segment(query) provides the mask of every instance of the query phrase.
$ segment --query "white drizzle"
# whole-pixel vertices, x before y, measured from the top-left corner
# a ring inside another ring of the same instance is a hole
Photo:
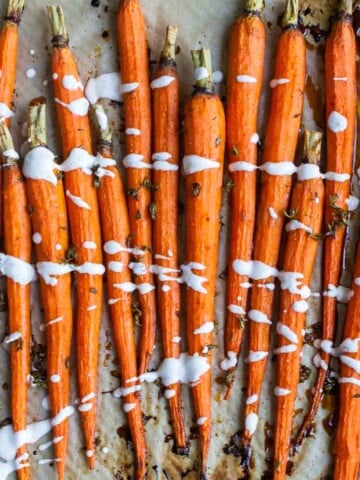
[[[220,162],[204,157],[197,155],[186,155],[183,159],[183,168],[185,175],[187,175],[198,172],[210,169],[216,169],[220,167]]]
[[[250,433],[248,434],[253,435],[255,432],[257,428],[258,420],[258,416],[256,413],[252,412],[248,414],[245,419],[245,429]]]
[[[278,219],[278,215],[274,209],[273,207],[269,207],[268,209],[270,217],[274,219]]]
[[[152,163],[152,168],[156,170],[167,171],[178,171],[179,168],[178,165],[173,164],[168,161],[172,156],[170,153],[166,152],[157,152],[159,153],[155,153],[152,155],[153,165]]]
[[[294,344],[289,344],[291,345],[285,345],[274,349],[273,353],[276,354],[283,354],[292,353],[296,351],[298,347]]]
[[[167,75],[163,75],[158,78],[153,80],[150,85],[152,89],[155,89],[167,87],[169,85],[175,80],[175,77]]]
[[[290,81],[290,80],[286,78],[280,78],[278,79],[272,79],[270,82],[270,88],[274,88],[280,85],[286,84],[291,82]]]
[[[68,103],[63,102],[57,98],[55,98],[55,102],[66,108],[73,114],[79,116],[85,116],[88,114],[89,104],[88,100],[84,97],[81,97]]]
[[[8,106],[4,103],[0,102],[0,119],[7,119],[13,117],[14,113],[12,110],[10,110]]]
[[[248,396],[246,400],[246,405],[250,405],[257,402],[258,400],[258,394],[255,394]]]
[[[198,328],[193,331],[194,336],[195,335],[202,334],[206,334],[211,333],[214,329],[214,323],[212,322],[206,322]]]
[[[297,344],[298,344],[298,337],[296,333],[286,325],[280,322],[278,322],[276,328],[277,334],[280,335],[284,337],[292,343]]]
[[[97,103],[100,98],[107,99],[119,102],[122,100],[121,90],[122,91],[120,74],[118,72],[109,73],[103,74],[95,78],[92,78],[87,82],[85,90],[85,94],[90,103],[93,104]]]
[[[139,129],[135,128],[126,128],[125,133],[128,135],[132,135],[137,136],[141,135],[141,131]]]
[[[338,302],[343,303],[348,303],[348,302],[353,295],[354,293],[352,290],[346,287],[339,285],[337,288],[335,285],[329,284],[327,290],[323,292],[323,295],[328,297],[335,298],[336,298]]]
[[[262,351],[249,351],[249,353],[246,359],[246,362],[249,363],[260,361],[267,357],[268,356],[268,352]]]
[[[80,208],[86,209],[87,210],[91,210],[91,208],[89,204],[80,197],[72,194],[69,190],[66,190],[66,195],[74,204]]]
[[[74,91],[79,89],[83,90],[83,86],[80,80],[75,78],[73,75],[64,75],[62,78],[62,86],[66,89],[72,91]]]
[[[288,233],[289,232],[296,230],[301,229],[305,231],[310,234],[312,234],[312,229],[308,226],[301,222],[297,220],[293,219],[294,220],[290,220],[286,225],[285,229]]]
[[[246,313],[244,309],[240,306],[234,304],[230,304],[229,306],[228,304],[228,310],[232,313],[238,315],[245,315]]]
[[[22,285],[26,285],[36,280],[36,272],[34,266],[16,257],[0,253],[0,273],[6,276],[15,282]]]
[[[261,323],[271,325],[272,323],[268,316],[266,315],[262,312],[258,310],[254,309],[253,309],[248,312],[248,318],[252,321],[257,323]]]
[[[232,351],[228,351],[226,355],[226,358],[221,361],[220,365],[222,369],[222,370],[226,371],[231,369],[235,367],[237,362],[237,358],[236,353]]]
[[[236,81],[240,83],[256,83],[257,81],[258,80],[254,77],[249,75],[244,75],[244,74],[242,75],[237,75],[236,77]]]
[[[278,386],[277,385],[274,389],[274,392],[275,396],[285,396],[290,394],[291,392],[291,390],[285,389]]]
[[[144,156],[140,154],[131,153],[131,154],[126,155],[123,160],[123,165],[127,168],[135,168],[140,169],[145,168],[149,169],[153,166],[152,165],[143,161],[144,160]]]
[[[332,111],[329,116],[327,123],[329,130],[335,133],[343,132],[347,127],[348,122],[346,117],[345,117],[337,111]]]

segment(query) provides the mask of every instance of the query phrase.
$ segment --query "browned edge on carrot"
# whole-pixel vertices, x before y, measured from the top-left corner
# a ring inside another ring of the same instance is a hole
[[[264,67],[265,45],[265,28],[260,16],[263,6],[263,0],[247,0],[244,14],[237,18],[231,30],[228,49],[226,114],[227,128],[227,158],[229,163],[230,181],[229,185],[231,205],[230,239],[228,265],[225,332],[224,337],[224,359],[221,363],[221,368],[227,372],[225,383],[228,387],[225,398],[229,397],[234,379],[233,373],[239,356],[246,323],[246,312],[248,292],[248,276],[238,275],[233,267],[233,262],[239,259],[246,261],[251,259],[255,221],[257,146],[259,139],[257,132],[257,119]]]
[[[246,391],[245,422],[242,438],[244,449],[242,464],[246,471],[249,466],[251,451],[250,443],[257,427],[259,405],[267,358],[269,354],[272,310],[274,297],[274,277],[279,258],[281,239],[285,217],[284,213],[288,206],[292,180],[290,164],[294,161],[302,113],[305,78],[306,54],[304,37],[298,27],[298,0],[288,0],[283,21],[283,31],[279,37],[275,61],[274,77],[270,84],[272,91],[269,119],[267,123],[264,148],[260,191],[257,207],[257,215],[254,239],[253,261],[248,264],[253,281],[248,319],[249,340],[247,361],[248,365],[248,379]],[[234,265],[240,273],[244,268],[240,262]]]
[[[42,164],[48,161],[53,155],[47,148],[46,117],[46,100],[43,96],[31,101],[28,108],[28,134],[30,150],[26,156],[23,169],[26,180],[26,187],[29,205],[31,206],[31,221],[34,233],[33,240],[35,244],[37,265],[40,275],[41,296],[46,330],[47,356],[47,377],[50,400],[51,416],[55,417],[69,405],[69,393],[70,363],[72,327],[71,273],[67,270],[61,272],[63,263],[69,248],[69,238],[66,205],[62,179],[59,169],[55,171],[55,183],[47,179],[35,178],[37,173],[41,177]],[[53,427],[54,446],[58,476],[59,480],[64,480],[69,428],[68,417]],[[49,262],[62,273],[56,276],[56,281],[49,283],[41,274],[43,266]]]
[[[13,115],[12,107],[16,76],[17,59],[19,35],[18,25],[21,19],[21,15],[23,11],[25,0],[9,0],[6,12],[5,19],[0,32],[0,69],[1,73],[0,78],[0,119],[5,119],[9,127],[10,119]],[[2,197],[0,194],[0,218],[2,215]],[[0,238],[2,235],[2,222],[0,222]],[[0,168],[0,186],[1,184],[2,171]]]
[[[14,432],[24,431],[27,426],[27,407],[30,365],[31,310],[30,301],[30,282],[35,278],[28,278],[28,271],[35,270],[30,266],[31,254],[31,227],[25,187],[19,164],[19,157],[15,151],[11,135],[5,122],[0,122],[0,148],[2,163],[1,168],[3,173],[2,182],[4,241],[4,252],[8,257],[3,258],[1,270],[7,277],[6,284],[7,292],[9,335],[5,340],[10,352],[11,378],[11,410],[12,424]],[[30,478],[30,472],[26,445],[22,445],[17,451],[16,458],[22,457],[17,474],[19,480],[26,480]],[[23,275],[21,269],[25,270]]]
[[[183,168],[185,175],[185,213],[186,231],[185,254],[186,263],[181,268],[184,281],[186,285],[186,318],[188,353],[192,356],[207,357],[209,368],[192,387],[192,393],[199,432],[201,461],[201,479],[205,479],[211,438],[211,381],[212,333],[214,326],[214,307],[219,237],[219,215],[221,203],[222,182],[225,142],[225,118],[223,106],[219,97],[215,94],[212,76],[210,51],[204,48],[198,51],[192,51],[195,72],[206,70],[207,75],[203,74],[196,80],[193,96],[186,104],[184,115],[184,151]]]
[[[177,27],[169,25],[167,29],[165,44],[160,56],[159,67],[151,84],[152,95],[153,135],[153,181],[154,187],[152,207],[151,211],[153,222],[153,244],[154,264],[152,268],[153,272],[157,277],[157,309],[161,332],[164,358],[179,358],[181,350],[181,327],[180,323],[181,313],[181,298],[179,280],[178,245],[178,194],[179,172],[179,120],[180,115],[179,80],[176,69],[175,54]],[[168,385],[165,395],[168,401],[175,441],[175,451],[179,454],[187,454],[188,450],[182,408],[180,383]]]
[[[348,176],[336,182],[333,178],[326,178],[325,187],[326,191],[325,222],[326,235],[324,242],[322,321],[322,340],[334,340],[337,312],[337,297],[331,295],[330,288],[339,286],[345,237],[349,217],[347,201],[349,197],[351,184],[350,178],[353,169],[355,134],[356,104],[356,50],[355,37],[352,26],[352,0],[343,0],[340,5],[337,17],[326,42],[325,59],[326,105],[327,135],[327,171]],[[299,445],[315,416],[323,395],[323,387],[326,377],[329,373],[329,367],[330,355],[320,349],[321,362],[315,386],[315,391],[310,408],[297,437],[296,444]]]
[[[306,300],[310,294],[309,289],[319,243],[319,235],[322,227],[324,200],[324,186],[319,169],[323,133],[305,130],[304,149],[304,159],[309,163],[303,163],[299,168],[300,172],[294,186],[291,198],[291,210],[296,212],[296,216],[287,223],[286,228],[288,233],[284,252],[283,271],[281,275],[293,275],[296,271],[297,279],[295,284],[280,292],[279,320],[276,326],[277,336],[277,347],[274,351],[277,356],[277,379],[274,391],[275,395],[275,407],[274,480],[285,480],[286,476],[293,416],[300,375],[301,360],[306,314],[308,307]],[[301,170],[311,166],[315,173],[301,176]]]
[[[347,309],[343,334],[343,341],[338,349],[340,354],[340,376],[338,381],[340,388],[340,401],[338,419],[333,450],[335,458],[335,464],[333,474],[335,480],[352,480],[358,478],[359,471],[360,425],[359,406],[358,402],[360,394],[360,381],[359,368],[360,360],[359,341],[360,323],[359,324],[360,315],[360,242],[358,241],[355,265],[353,274],[352,287],[353,295],[350,299]]]
[[[87,460],[90,468],[95,467],[95,444],[97,404],[99,337],[102,304],[103,274],[105,269],[102,263],[100,224],[96,190],[92,173],[86,165],[92,157],[92,146],[88,113],[89,104],[83,95],[76,63],[68,45],[69,41],[62,9],[58,6],[49,6],[48,11],[53,36],[52,71],[56,110],[61,136],[63,157],[66,159],[63,164],[65,189],[71,234],[72,245],[68,255],[77,265],[75,275],[77,304],[76,309],[78,381],[80,403],[91,397],[91,409],[80,411],[85,440]],[[63,83],[64,75],[72,75],[79,84],[79,88],[75,90],[66,89]],[[77,159],[79,168],[70,168],[68,158]]]
[[[130,230],[129,244],[134,248],[143,250],[143,254],[134,256],[134,263],[142,263],[140,267],[134,266],[134,273],[141,313],[141,329],[138,353],[138,371],[139,375],[146,372],[154,349],[156,328],[156,300],[153,275],[150,270],[152,262],[152,244],[151,195],[153,188],[151,170],[151,102],[149,75],[148,50],[144,15],[141,6],[140,0],[120,0],[117,18],[118,40],[120,68],[121,73],[126,137],[126,155],[122,162],[127,171],[127,196],[129,212]],[[133,135],[126,132],[134,128],[139,130],[139,135]]]
[[[130,254],[126,246],[126,240],[130,232],[128,213],[125,194],[119,171],[113,158],[112,134],[108,121],[100,130],[98,145],[98,156],[99,166],[95,173],[98,179],[98,185],[97,192],[105,255],[107,283],[108,302],[115,338],[115,342],[119,357],[119,369],[121,377],[121,388],[115,391],[115,395],[124,397],[123,407],[129,423],[135,454],[135,479],[142,480],[146,475],[146,445],[139,391],[141,387],[137,378],[137,369],[135,335],[132,308],[133,294],[119,287],[131,283],[131,272],[129,268]],[[93,106],[97,114],[106,119],[105,110],[100,103]]]

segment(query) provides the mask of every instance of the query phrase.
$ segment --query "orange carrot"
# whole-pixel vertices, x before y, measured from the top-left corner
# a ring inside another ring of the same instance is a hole
[[[287,209],[291,186],[291,174],[295,171],[292,163],[294,159],[302,113],[305,78],[305,44],[303,36],[297,27],[298,11],[298,0],[288,0],[284,20],[284,30],[279,38],[275,63],[274,78],[270,84],[273,89],[269,118],[266,131],[260,193],[254,241],[253,262],[247,262],[234,262],[234,268],[240,272],[247,271],[254,280],[251,297],[251,309],[248,313],[249,323],[249,338],[248,377],[245,412],[245,426],[243,436],[245,451],[244,465],[247,466],[251,451],[250,446],[251,439],[256,430],[260,396],[270,344],[270,330],[274,292],[273,276],[277,273],[276,268],[279,258],[281,236],[285,217],[282,212]]]
[[[49,262],[61,273],[63,260],[69,247],[68,226],[65,199],[62,180],[58,173],[50,180],[41,176],[41,168],[44,163],[53,157],[52,153],[46,148],[46,101],[43,97],[31,102],[28,111],[28,117],[30,148],[30,153],[26,156],[23,170],[26,178],[26,186],[29,204],[32,212],[31,219],[33,230],[33,240],[36,246],[36,254],[39,271]],[[47,350],[47,372],[52,418],[57,415],[69,405],[69,369],[72,327],[71,279],[69,270],[57,277],[56,283],[50,284],[40,275],[41,294],[46,328]],[[64,479],[66,453],[68,437],[68,419],[53,427],[54,438],[62,439],[54,444],[57,471],[59,479]]]
[[[31,334],[30,315],[30,282],[35,278],[35,269],[29,264],[31,257],[31,227],[24,182],[18,162],[19,157],[15,151],[11,135],[5,123],[0,121],[0,148],[3,174],[2,181],[4,236],[4,245],[5,255],[1,253],[0,272],[7,276],[7,287],[9,335],[5,341],[9,346],[11,367],[11,409],[13,428],[15,433],[26,429],[27,411],[28,387],[30,368],[30,338]],[[20,480],[27,480],[30,476],[27,449],[25,444],[18,449],[17,454],[21,466],[17,473]]]
[[[129,268],[130,254],[126,247],[126,243],[130,230],[126,199],[119,171],[113,158],[112,143],[112,135],[107,122],[101,131],[98,146],[98,152],[101,163],[97,171],[99,185],[97,190],[101,221],[105,255],[108,297],[108,301],[115,337],[116,346],[118,350],[122,388],[116,392],[125,398],[124,408],[129,422],[136,458],[136,479],[140,480],[144,478],[146,471],[146,448],[139,391],[140,386],[136,379],[137,371],[135,337],[132,310],[132,292],[125,288],[131,282],[131,273]],[[98,103],[95,107],[97,115],[106,118],[105,110]]]
[[[157,281],[158,288],[157,293],[159,317],[161,329],[164,358],[178,358],[180,354],[180,322],[179,313],[181,308],[180,287],[176,277],[178,276],[178,226],[179,136],[179,81],[176,70],[175,55],[175,47],[177,28],[173,26],[168,26],[164,49],[161,54],[159,68],[151,84],[152,89],[153,117],[153,181],[156,188],[153,195],[153,243],[155,263],[153,270],[158,274]],[[181,394],[180,383],[169,385],[165,395],[168,399],[175,439],[176,450],[183,454],[187,452],[186,437],[183,416],[181,410]]]
[[[247,0],[244,14],[235,21],[230,34],[228,57],[227,86],[227,107],[226,111],[227,125],[227,155],[230,160],[229,170],[231,177],[231,228],[229,252],[229,267],[227,283],[227,308],[224,345],[225,359],[221,364],[222,369],[231,373],[235,368],[240,351],[243,337],[248,291],[247,285],[248,277],[243,275],[238,275],[232,266],[234,261],[239,258],[247,261],[251,259],[255,221],[256,181],[256,169],[251,167],[257,163],[257,143],[259,139],[256,132],[258,108],[262,84],[265,48],[265,32],[264,25],[259,16],[263,6],[262,0]],[[233,382],[233,375],[228,376],[230,383],[226,397],[229,396]],[[246,168],[238,169],[241,165]]]
[[[19,31],[18,26],[20,22],[25,0],[9,0],[5,21],[0,32],[0,96],[0,119],[6,118],[8,126],[10,118],[13,116],[12,106],[14,89],[15,87]],[[2,197],[0,194],[0,218],[2,218]],[[0,168],[0,186],[2,182],[2,172]],[[0,222],[0,237],[2,234],[2,222]]]
[[[132,247],[143,249],[144,253],[140,256],[135,255],[135,261],[143,263],[144,269],[134,269],[135,279],[139,295],[142,325],[139,349],[139,374],[145,373],[154,348],[156,323],[156,308],[153,276],[150,271],[152,256],[151,210],[151,191],[152,187],[150,171],[151,167],[151,106],[146,28],[140,0],[120,0],[117,18],[119,52],[120,56],[120,67],[123,85],[122,89],[123,95],[126,139],[126,156],[122,162],[127,169],[127,188]],[[136,129],[138,134],[131,134],[132,129]]]
[[[284,283],[288,283],[287,288],[281,291],[279,312],[279,321],[277,325],[277,342],[278,348],[273,352],[278,354],[277,359],[277,381],[275,389],[276,403],[275,443],[274,450],[274,480],[284,480],[286,476],[286,471],[289,448],[293,414],[300,374],[301,354],[305,324],[306,311],[308,307],[306,300],[313,270],[318,246],[318,237],[322,224],[324,197],[324,186],[318,166],[320,162],[322,134],[318,132],[310,132],[305,130],[305,158],[310,162],[299,167],[305,175],[301,178],[301,172],[294,187],[291,200],[291,210],[296,212],[296,217],[289,221],[286,227],[288,234],[286,242],[282,276]],[[310,166],[309,174],[304,171]],[[290,281],[294,276],[295,271],[296,280]]]
[[[355,135],[356,101],[356,52],[355,37],[351,22],[352,1],[344,0],[339,10],[338,17],[326,42],[325,59],[327,137],[327,168],[328,174],[325,185],[326,195],[325,223],[329,230],[324,243],[324,266],[323,274],[324,290],[322,319],[323,317],[322,336],[323,340],[334,340],[337,306],[337,298],[331,294],[331,290],[339,285],[347,220],[348,200],[350,192],[350,179],[352,170]],[[319,370],[312,403],[299,434],[297,443],[301,443],[304,435],[314,418],[323,394],[323,387],[327,374],[330,357],[328,353],[320,351],[322,366]]]
[[[61,166],[65,173],[65,188],[73,248],[70,253],[78,265],[76,271],[77,313],[77,350],[79,391],[81,402],[91,396],[91,409],[81,411],[87,453],[87,457],[90,468],[95,468],[95,434],[96,428],[98,360],[99,344],[99,333],[102,303],[102,275],[106,269],[102,264],[100,224],[98,211],[97,196],[91,169],[94,159],[91,154],[92,150],[87,100],[83,97],[81,84],[75,61],[68,44],[68,36],[61,7],[49,6],[48,10],[53,33],[53,62],[52,67],[56,109],[61,134],[63,155],[66,160]],[[70,78],[72,88],[67,87]],[[75,83],[79,86],[73,89]]]
[[[185,252],[186,264],[181,266],[183,279],[187,286],[186,293],[186,316],[188,349],[189,355],[202,357],[207,356],[207,362],[211,362],[212,331],[214,327],[214,303],[219,233],[219,213],[221,202],[221,192],[224,155],[225,121],[223,107],[219,98],[214,92],[212,77],[210,51],[206,49],[192,52],[193,59],[197,74],[193,96],[185,105],[184,128],[184,150],[183,169],[186,176],[185,184],[186,238]],[[205,480],[211,434],[211,373],[209,369],[192,388],[195,411],[200,437],[201,461],[201,478]]]
[[[349,302],[344,326],[343,341],[339,348],[340,360],[340,376],[339,380],[340,388],[340,404],[337,427],[333,452],[335,456],[334,480],[353,480],[358,478],[360,460],[359,456],[360,446],[360,423],[358,398],[360,394],[360,353],[359,349],[360,313],[360,241],[358,243],[355,266],[354,268],[352,286],[353,295]]]

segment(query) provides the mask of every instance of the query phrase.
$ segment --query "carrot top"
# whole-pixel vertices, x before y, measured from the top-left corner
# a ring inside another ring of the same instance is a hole
[[[246,12],[253,13],[259,13],[263,10],[264,6],[264,0],[246,0],[245,3],[245,7],[244,11]]]
[[[66,28],[65,19],[61,6],[50,5],[47,7],[49,19],[53,35],[52,43],[59,47],[63,47],[68,45],[69,41],[69,36]]]
[[[99,144],[111,144],[112,142],[112,131],[107,121],[106,123],[106,127],[102,129],[102,125],[101,122],[98,122],[99,127],[100,131],[99,138]],[[94,109],[96,114],[98,118],[100,117],[104,118],[107,116],[104,107],[100,104],[98,103],[94,105]]]
[[[166,36],[163,49],[160,56],[160,67],[165,67],[171,65],[175,66],[176,40],[178,31],[178,27],[170,24],[167,28]]]
[[[8,20],[12,21],[15,23],[20,23],[22,13],[24,8],[25,0],[9,0],[7,11],[5,19]]]
[[[210,50],[206,48],[203,48],[199,50],[193,50],[191,51],[193,63],[195,70],[196,74],[195,87],[199,89],[207,91],[210,93],[214,93],[214,84],[212,75],[211,54]]]
[[[28,129],[29,133],[29,139],[30,149],[32,149],[39,146],[43,146],[47,144],[46,135],[46,101],[45,97],[40,97],[32,100],[29,106],[28,113],[28,119],[29,125]]]
[[[305,129],[304,142],[304,157],[309,163],[318,165],[321,157],[321,151],[322,145],[323,133],[318,131],[312,131]]]
[[[298,24],[299,2],[298,0],[287,0],[286,6],[284,14],[282,21],[282,27],[285,29],[293,26],[297,26]]]
[[[352,6],[353,3],[352,0],[340,0],[340,4],[337,11],[338,13],[338,17],[343,17],[352,16],[353,7]]]
[[[0,122],[0,150],[1,152],[5,152],[8,150],[14,150],[14,145],[12,137],[8,127],[7,126],[5,122]],[[8,165],[17,165],[18,163],[17,159],[13,158],[11,155],[7,156],[3,154],[3,156],[2,163],[6,163]]]

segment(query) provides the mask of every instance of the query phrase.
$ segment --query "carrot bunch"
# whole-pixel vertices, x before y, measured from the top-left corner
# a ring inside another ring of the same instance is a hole
[[[14,432],[26,430],[28,389],[30,369],[30,341],[31,333],[30,282],[35,279],[35,269],[30,265],[31,255],[31,226],[25,187],[19,164],[19,155],[15,152],[12,138],[5,122],[0,122],[0,150],[2,162],[2,185],[4,236],[4,248],[5,254],[1,254],[0,267],[1,273],[7,276],[6,283],[7,287],[9,335],[5,340],[5,344],[9,345],[11,366],[11,403],[12,421]],[[19,464],[18,475],[19,480],[27,480],[30,475],[26,445],[22,445],[17,452],[17,460]]]
[[[231,179],[231,227],[229,253],[229,267],[227,283],[227,308],[224,345],[225,358],[221,364],[222,369],[230,373],[235,368],[240,351],[243,336],[248,292],[248,276],[239,275],[232,266],[238,258],[248,262],[251,258],[255,220],[257,145],[259,138],[257,131],[257,116],[263,77],[265,46],[265,27],[259,16],[264,2],[257,0],[247,0],[244,14],[237,19],[231,29],[228,54],[226,119],[227,123],[227,154]],[[228,397],[233,381],[233,376],[229,376],[230,383],[227,395]]]
[[[134,446],[136,461],[136,471],[135,478],[140,480],[144,478],[146,470],[145,458],[146,454],[146,447],[139,392],[140,388],[137,378],[136,351],[133,316],[132,311],[132,293],[125,286],[131,284],[130,254],[126,246],[126,242],[130,232],[127,205],[121,178],[113,156],[112,135],[104,108],[98,103],[95,107],[97,118],[106,119],[106,123],[100,122],[100,136],[98,144],[98,166],[96,172],[99,184],[97,190],[105,254],[108,298],[108,303],[115,336],[115,341],[119,356],[121,383],[122,387],[116,392],[125,399],[123,407],[128,419]]]
[[[243,434],[243,442],[246,452],[244,461],[246,465],[249,459],[251,439],[257,428],[259,402],[266,364],[269,353],[271,320],[274,295],[274,277],[279,258],[281,238],[285,217],[283,212],[287,210],[294,168],[293,163],[297,144],[302,112],[305,81],[305,42],[302,34],[298,28],[298,1],[288,0],[283,21],[283,31],[279,38],[275,62],[274,78],[271,82],[272,92],[270,112],[266,130],[260,192],[257,209],[257,217],[254,241],[253,262],[236,261],[232,264],[239,273],[246,274],[254,279],[250,304],[251,309],[248,313],[249,327],[248,379],[246,393],[245,418],[245,426]]]
[[[185,203],[186,223],[185,264],[181,266],[183,279],[186,285],[186,319],[188,354],[194,356],[206,356],[211,361],[212,332],[214,328],[214,304],[218,246],[219,238],[219,214],[221,203],[221,192],[225,141],[225,118],[221,101],[214,91],[212,76],[210,52],[207,48],[192,52],[196,76],[195,87],[192,97],[185,106],[184,119],[184,156],[182,165],[185,176]],[[200,438],[201,462],[201,478],[205,479],[211,436],[211,373],[209,369],[192,388],[192,393]]]
[[[347,223],[348,199],[349,199],[355,137],[356,101],[356,50],[355,37],[351,22],[352,2],[345,0],[340,6],[337,18],[327,39],[325,53],[325,63],[327,138],[327,170],[325,188],[326,205],[325,212],[325,224],[328,230],[324,243],[323,283],[324,289],[322,311],[322,340],[334,341],[337,309],[337,298],[331,292],[337,288],[340,280],[343,250]],[[323,386],[327,375],[330,358],[330,354],[320,350],[321,362],[311,407],[306,417],[299,433],[297,443],[301,443],[304,435],[314,418],[323,394]]]
[[[312,132],[305,130],[304,154],[308,163],[303,163],[299,168],[298,179],[294,186],[291,201],[291,210],[296,212],[296,216],[288,222],[285,228],[288,232],[284,253],[283,270],[280,275],[282,286],[279,309],[279,320],[276,327],[277,335],[277,347],[274,351],[277,355],[277,380],[275,390],[276,403],[275,410],[276,414],[274,456],[274,480],[285,479],[290,440],[293,413],[299,380],[306,312],[308,308],[306,300],[310,293],[309,288],[319,242],[318,237],[322,224],[324,200],[324,187],[319,168],[322,136],[321,132]]]
[[[96,428],[99,334],[102,305],[102,275],[105,270],[102,262],[100,224],[98,210],[97,195],[92,174],[93,160],[88,110],[89,104],[85,98],[74,58],[68,45],[69,41],[61,6],[49,6],[48,10],[53,36],[52,72],[57,116],[61,135],[63,156],[66,160],[62,164],[68,213],[71,231],[72,247],[67,256],[67,260],[77,264],[75,276],[77,300],[76,310],[78,378],[79,384],[80,403],[88,404],[87,408],[80,409],[86,445],[86,453],[90,469],[95,467],[95,434]]]
[[[177,28],[173,26],[168,26],[164,48],[160,56],[159,67],[151,83],[152,93],[153,137],[153,182],[156,188],[153,194],[153,236],[154,264],[152,268],[157,277],[157,288],[158,312],[161,329],[164,358],[178,358],[180,354],[180,313],[181,309],[180,286],[178,282],[179,265],[178,260],[178,193],[179,171],[179,119],[180,115],[179,82],[176,70],[175,51]],[[178,453],[186,453],[187,449],[184,422],[181,410],[181,396],[180,383],[169,385],[164,395],[168,399],[176,446]]]
[[[69,405],[69,396],[70,350],[71,346],[72,324],[71,274],[69,268],[63,268],[63,262],[69,247],[69,237],[66,204],[61,176],[56,168],[52,152],[46,148],[47,143],[46,128],[46,101],[43,97],[31,101],[28,110],[28,118],[30,151],[25,158],[23,170],[26,178],[26,186],[28,201],[32,211],[31,220],[34,234],[33,239],[36,249],[37,265],[40,272],[40,280],[42,303],[44,311],[47,347],[47,372],[51,411],[53,418]],[[65,462],[68,439],[68,418],[53,427],[55,455],[57,459],[56,465],[59,479],[63,479],[65,472]],[[42,270],[51,264],[56,280],[51,282],[41,275]],[[42,173],[47,162],[55,168],[52,178],[46,177]]]
[[[123,163],[127,171],[127,187],[130,229],[131,234],[129,239],[135,253],[133,268],[141,312],[141,330],[139,350],[139,364],[138,371],[140,375],[146,372],[154,348],[156,327],[156,301],[153,275],[151,271],[152,257],[152,225],[153,207],[151,201],[151,191],[154,187],[151,181],[151,101],[145,19],[141,7],[140,0],[120,0],[117,17],[118,39],[124,110],[126,141],[126,154]],[[136,254],[140,249],[141,255]]]

